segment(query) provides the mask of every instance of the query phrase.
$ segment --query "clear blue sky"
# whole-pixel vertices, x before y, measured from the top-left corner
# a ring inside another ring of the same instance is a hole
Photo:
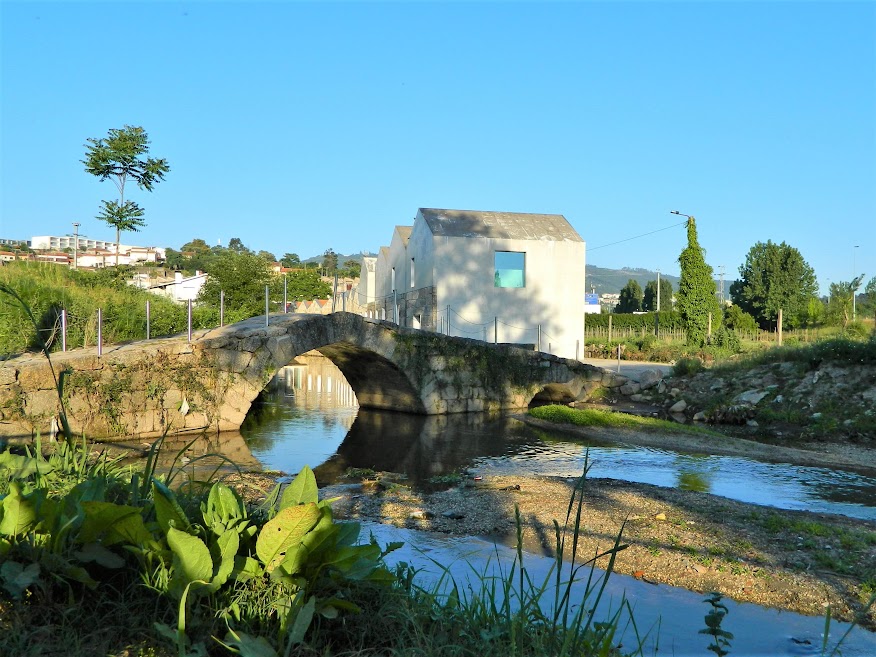
[[[410,224],[419,206],[564,214],[588,243],[588,263],[605,267],[643,267],[676,274],[685,236],[683,226],[611,246],[603,246],[679,222],[670,209],[695,215],[709,263],[733,279],[755,241],[788,241],[814,267],[822,288],[857,271],[876,276],[876,2],[724,3],[294,3],[47,3],[2,1],[2,190],[0,238],[72,233],[72,221],[81,222],[80,234],[112,241],[115,232],[95,218],[101,200],[114,198],[114,187],[83,172],[84,141],[126,124],[144,126],[152,141],[152,155],[168,158],[172,172],[152,193],[128,192],[146,211],[146,229],[122,235],[125,243],[177,247],[197,236],[213,244],[238,236],[250,248],[310,257],[330,247],[341,253],[375,251],[390,240],[394,224]]]

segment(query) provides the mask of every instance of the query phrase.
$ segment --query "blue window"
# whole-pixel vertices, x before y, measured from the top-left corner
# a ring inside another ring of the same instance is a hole
[[[495,251],[495,264],[494,283],[496,288],[521,288],[525,287],[525,253],[521,252]]]

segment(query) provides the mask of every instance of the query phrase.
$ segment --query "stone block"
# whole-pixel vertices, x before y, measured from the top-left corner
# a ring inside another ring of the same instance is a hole
[[[39,390],[49,390],[55,388],[55,381],[52,373],[52,369],[46,361],[37,361],[26,367],[21,368],[18,374],[18,381],[23,391],[27,392]]]
[[[641,390],[646,390],[656,386],[662,381],[663,377],[662,372],[656,369],[646,369],[639,375],[638,380]]]
[[[18,372],[14,367],[9,366],[5,366],[0,369],[0,386],[5,386],[10,385],[16,382],[17,378]]]

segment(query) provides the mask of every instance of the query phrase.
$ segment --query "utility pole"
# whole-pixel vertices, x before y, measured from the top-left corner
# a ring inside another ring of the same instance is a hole
[[[78,228],[81,224],[77,222],[73,222],[74,232],[74,261],[73,268],[77,270],[78,264]]]
[[[658,268],[657,273],[657,279],[656,284],[657,282],[656,308],[656,312],[660,312],[660,271]]]
[[[719,293],[720,301],[722,308],[724,305],[724,282],[725,266],[721,264],[720,268],[720,284]]]

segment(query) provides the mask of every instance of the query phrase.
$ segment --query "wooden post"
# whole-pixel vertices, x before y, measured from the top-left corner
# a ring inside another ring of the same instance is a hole
[[[783,310],[780,308],[778,311],[777,329],[778,337],[778,345],[781,346],[783,342],[783,326],[782,328],[783,320]]]
[[[612,316],[613,315],[609,314],[608,323],[608,342],[611,342],[612,338]]]

